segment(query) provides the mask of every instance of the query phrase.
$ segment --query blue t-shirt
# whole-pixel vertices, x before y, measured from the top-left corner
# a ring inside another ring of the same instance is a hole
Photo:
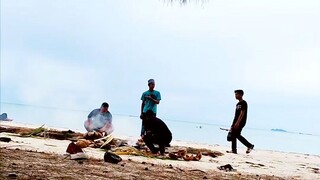
[[[161,100],[161,96],[159,91],[153,90],[154,91],[147,90],[149,91],[144,92],[141,97],[141,100],[144,101],[145,104],[143,108],[143,113],[145,113],[149,110],[152,110],[156,115],[157,111],[157,104],[151,100],[146,97],[150,95],[153,99],[160,101]]]
[[[88,116],[92,121],[93,125],[93,129],[96,130],[97,130],[103,127],[107,124],[109,123],[111,126],[112,122],[112,116],[110,112],[108,110],[106,113],[102,113],[101,114],[100,109],[94,109],[93,112],[92,110]]]

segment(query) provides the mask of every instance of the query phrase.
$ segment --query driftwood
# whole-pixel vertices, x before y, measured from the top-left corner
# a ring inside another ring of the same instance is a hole
[[[200,153],[205,156],[209,156],[214,158],[219,156],[223,156],[224,154],[218,151],[214,151],[209,149],[203,148],[184,147],[182,146],[171,146],[169,149],[169,153],[174,153],[175,155],[178,152],[182,153],[181,152],[185,151],[185,154],[184,154],[180,156],[184,156],[186,154],[196,154]],[[173,158],[175,156],[172,154]]]
[[[84,136],[83,135],[82,133],[78,133],[70,130],[66,131],[62,131],[51,129],[49,129],[49,130],[43,127],[45,125],[43,125],[38,128],[32,128],[18,127],[4,126],[0,126],[0,132],[6,132],[11,133],[18,134],[23,137],[37,136],[42,137],[54,139],[63,140],[74,140]]]
[[[5,132],[17,134],[22,137],[34,137],[34,136],[54,139],[63,140],[69,140],[80,143],[81,138],[85,142],[82,147],[84,148],[89,146],[92,147],[102,147],[100,146],[106,142],[102,140],[100,141],[88,140],[84,137],[88,136],[88,133],[84,134],[72,131],[71,130],[65,131],[50,129],[46,129],[43,124],[41,127],[35,128],[16,127],[8,126],[0,126],[0,133]],[[199,161],[202,155],[207,156],[215,157],[225,155],[218,151],[213,151],[208,149],[202,148],[198,148],[179,146],[172,146],[167,148],[169,155],[167,156],[161,157],[161,159],[173,159],[177,160],[182,158],[187,161],[191,160],[195,160]],[[152,153],[148,152],[146,147],[141,147],[137,149],[133,147],[128,146],[125,140],[118,139],[114,138],[111,142],[108,142],[108,148],[106,149],[111,149],[115,154],[122,155],[126,154],[127,155],[133,155],[151,157],[156,157]]]
[[[187,147],[187,153],[191,153],[195,154],[199,152],[203,153],[201,154],[207,156],[216,157],[224,155],[224,154],[218,151],[214,151],[207,149],[203,148],[199,148]]]

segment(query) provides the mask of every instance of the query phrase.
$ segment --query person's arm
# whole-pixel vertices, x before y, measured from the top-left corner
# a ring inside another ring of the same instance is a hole
[[[94,115],[94,111],[96,110],[94,110],[90,112],[87,118],[87,124],[88,126],[92,126],[92,121],[91,117],[95,116]]]
[[[89,117],[84,123],[84,125],[85,129],[89,132],[93,131],[93,124],[91,119]]]
[[[154,102],[155,104],[159,104],[161,99],[161,96],[159,92],[157,93],[156,94],[156,95],[152,97],[150,94],[147,98]]]
[[[240,113],[240,114],[235,124],[234,125],[234,129],[238,129],[239,126],[242,120],[245,113],[245,110],[241,110]]]
[[[159,104],[160,102],[160,100],[157,100],[151,97],[152,96],[148,96],[146,97],[155,103],[155,104]]]
[[[141,114],[143,114],[143,110],[145,105],[145,101],[143,100],[142,99],[141,108]]]
[[[93,111],[91,111],[87,117],[87,119],[90,119],[93,115]]]
[[[111,122],[107,122],[103,127],[99,129],[99,132],[103,133],[103,132],[107,134],[107,135],[111,133],[113,131],[112,124]]]
[[[109,111],[108,113],[107,117],[108,116],[106,124],[99,130],[101,133],[104,132],[108,134],[109,134],[113,131],[112,120],[112,115]]]
[[[145,92],[144,92],[141,97],[142,98],[140,98],[142,102],[141,105],[140,119],[143,119],[143,111],[145,104],[145,100],[146,96],[145,98]]]

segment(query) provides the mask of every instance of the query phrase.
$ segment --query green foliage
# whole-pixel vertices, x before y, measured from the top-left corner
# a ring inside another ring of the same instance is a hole
[[[47,129],[42,126],[46,125],[44,123],[43,125],[31,131],[31,133],[27,136],[35,136],[42,132],[43,132]]]

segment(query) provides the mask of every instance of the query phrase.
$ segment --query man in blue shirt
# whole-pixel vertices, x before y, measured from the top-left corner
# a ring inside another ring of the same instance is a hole
[[[109,105],[108,103],[104,102],[99,109],[96,109],[92,110],[88,116],[88,119],[85,121],[84,125],[87,131],[89,132],[96,131],[101,133],[105,133],[105,135],[109,134],[113,132],[112,120],[112,116],[110,112],[108,111]]]
[[[141,107],[141,113],[140,117],[142,120],[148,110],[151,110],[153,113],[154,117],[156,117],[157,109],[157,105],[160,103],[161,97],[160,91],[154,90],[155,86],[155,82],[154,79],[149,79],[148,82],[149,90],[144,92],[141,97],[142,102]],[[143,123],[142,124],[141,133],[140,135],[142,139],[145,134],[145,131]]]

